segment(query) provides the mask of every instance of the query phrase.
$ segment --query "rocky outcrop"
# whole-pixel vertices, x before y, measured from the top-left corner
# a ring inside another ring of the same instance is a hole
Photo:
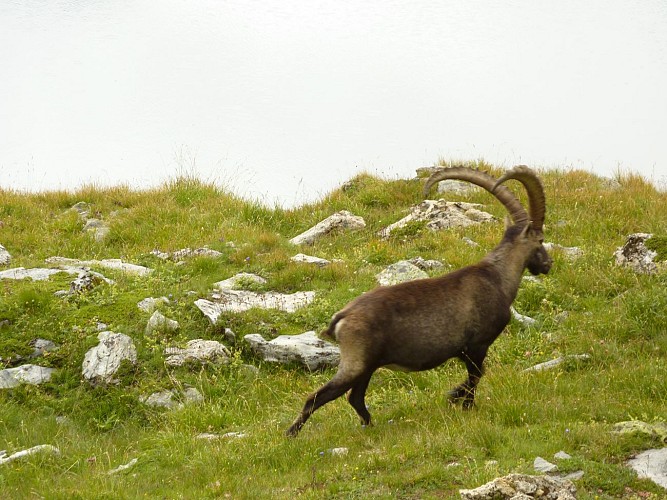
[[[511,474],[504,477],[496,479],[484,485],[474,489],[466,489],[458,490],[463,500],[501,500],[508,499],[521,500],[533,498],[540,498],[546,500],[576,500],[576,488],[571,481],[547,476],[533,476],[521,474]]]
[[[391,224],[379,233],[382,238],[388,238],[394,230],[403,228],[414,222],[425,222],[425,227],[432,230],[449,229],[459,227],[465,227],[495,221],[496,219],[490,214],[481,210],[482,205],[478,204],[462,202],[451,202],[442,200],[425,200],[411,208],[409,214],[395,223]]]
[[[615,260],[617,265],[629,267],[637,273],[646,274],[651,274],[663,270],[667,268],[667,261],[660,257],[655,249],[648,248],[652,245],[648,241],[655,237],[653,234],[645,233],[635,233],[629,235],[625,244],[617,249],[614,253]]]
[[[250,346],[253,352],[265,361],[283,363],[297,363],[305,365],[310,371],[328,367],[337,366],[340,359],[340,352],[337,346],[318,337],[313,330],[299,335],[282,335],[268,342],[259,334],[246,335],[244,339]]]
[[[295,245],[311,245],[317,240],[330,233],[336,230],[352,230],[364,228],[366,224],[363,218],[352,214],[348,211],[343,210],[328,217],[306,231],[292,238],[289,242]]]
[[[134,365],[137,363],[137,351],[131,338],[126,335],[109,331],[104,331],[99,333],[98,338],[100,342],[98,345],[90,349],[85,355],[82,367],[84,378],[93,385],[102,385],[119,382],[113,377],[121,366],[123,362],[128,362]]]

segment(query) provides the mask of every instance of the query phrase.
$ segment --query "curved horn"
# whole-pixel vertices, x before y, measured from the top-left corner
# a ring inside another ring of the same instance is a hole
[[[481,187],[493,194],[506,208],[509,212],[512,219],[515,224],[528,222],[529,218],[528,214],[519,201],[512,193],[509,189],[504,186],[499,186],[500,182],[488,174],[482,171],[460,166],[444,168],[433,173],[426,182],[423,189],[423,194],[426,199],[433,185],[437,182],[448,179],[454,179],[468,181]]]
[[[508,171],[498,179],[493,189],[498,189],[502,183],[508,180],[513,179],[520,181],[523,185],[527,192],[529,200],[529,207],[530,217],[535,229],[541,230],[543,226],[545,216],[546,204],[545,196],[543,186],[540,180],[532,169],[524,165],[519,165]]]

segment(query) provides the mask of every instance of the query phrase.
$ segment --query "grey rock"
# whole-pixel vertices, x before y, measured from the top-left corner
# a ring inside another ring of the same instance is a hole
[[[211,340],[196,339],[188,341],[185,348],[169,347],[165,350],[166,357],[165,362],[168,366],[181,366],[187,362],[207,363],[228,364],[231,356],[229,351],[224,345],[217,341]]]
[[[474,489],[466,489],[458,490],[463,500],[503,500],[507,499],[516,500],[539,498],[546,500],[576,500],[576,488],[571,481],[547,476],[533,476],[521,474],[512,474],[496,479],[484,485]]]
[[[34,358],[42,356],[46,352],[51,352],[56,350],[60,347],[53,342],[49,340],[39,338],[32,341],[31,344],[34,349],[29,357]]]
[[[302,253],[298,253],[289,259],[293,262],[312,264],[320,267],[324,267],[332,263],[330,261],[322,258],[306,255]]]
[[[70,288],[68,292],[69,295],[73,295],[87,291],[88,291],[103,283],[109,284],[113,284],[114,282],[108,279],[101,274],[87,270],[79,272],[78,277],[70,283]]]
[[[476,185],[466,182],[452,179],[448,179],[443,181],[439,181],[437,185],[437,193],[442,194],[452,194],[462,196],[464,196],[480,189]]]
[[[21,267],[4,270],[6,271],[0,271],[0,279],[11,279],[16,280],[31,279],[35,281],[43,281],[48,279],[55,274],[63,272],[68,272],[61,269],[35,268],[27,269]]]
[[[263,285],[267,283],[267,280],[255,274],[242,272],[235,275],[225,280],[214,283],[214,287],[221,290],[236,290],[242,288],[245,283],[251,283],[259,285]]]
[[[186,404],[200,403],[204,401],[204,397],[196,388],[192,387],[187,387],[183,393],[184,400]]]
[[[149,406],[169,409],[169,410],[182,408],[183,404],[174,399],[175,393],[170,390],[166,390],[153,393],[148,396],[144,396],[139,398],[141,402]]]
[[[179,261],[186,258],[199,257],[208,257],[215,258],[223,256],[221,252],[205,247],[195,249],[185,248],[171,253],[167,252],[162,252],[158,250],[153,250],[151,254],[163,260],[170,260]]]
[[[407,261],[400,261],[390,265],[375,277],[381,286],[388,286],[403,282],[419,279],[428,278],[428,274],[415,265]]]
[[[571,455],[570,455],[564,451],[563,452],[562,450],[554,454],[554,458],[561,460],[569,460],[572,458]]]
[[[17,367],[0,370],[0,389],[13,388],[21,384],[38,385],[49,380],[56,369],[29,364]]]
[[[123,361],[127,361],[134,365],[137,363],[137,351],[131,338],[124,334],[107,331],[103,331],[98,334],[99,344],[88,351],[85,355],[82,367],[84,378],[93,385],[102,384],[117,383],[114,376],[120,367]]]
[[[348,211],[340,211],[328,217],[306,231],[292,238],[289,242],[295,245],[310,245],[319,239],[335,230],[352,230],[364,228],[366,224],[363,218],[352,214]]]
[[[424,200],[420,204],[413,206],[407,216],[392,224],[380,231],[379,235],[383,238],[388,238],[393,231],[404,227],[410,223],[415,222],[425,222],[425,226],[432,230],[449,229],[459,227],[466,227],[483,223],[491,222],[496,220],[492,215],[480,210],[483,205],[461,202],[448,202],[444,200]]]
[[[151,335],[157,332],[167,333],[176,331],[179,327],[179,323],[176,321],[168,318],[158,311],[154,311],[149,320],[146,327],[145,332],[146,335]]]
[[[139,309],[145,312],[150,313],[154,312],[159,306],[161,304],[165,304],[169,303],[169,299],[166,297],[159,297],[155,298],[151,296],[140,301],[137,305]]]
[[[227,342],[233,345],[236,343],[236,334],[230,329],[225,327],[224,332],[224,337]]]
[[[549,462],[541,457],[536,457],[533,465],[534,469],[538,472],[549,473],[558,471],[558,466],[554,464]]]
[[[0,244],[0,266],[2,266],[9,265],[11,260],[11,256],[4,246]]]
[[[590,355],[586,354],[582,354],[578,355],[569,355],[557,358],[546,362],[540,363],[531,367],[527,368],[522,371],[526,372],[537,372],[552,369],[569,360],[587,361],[590,360]]]
[[[70,209],[78,213],[79,217],[83,220],[86,220],[89,216],[91,212],[91,206],[89,203],[81,201],[72,206]]]
[[[480,245],[478,243],[471,239],[467,237],[464,237],[463,236],[462,241],[472,247],[480,247]]]
[[[97,242],[103,241],[110,231],[110,227],[107,223],[95,218],[90,218],[85,221],[83,229],[84,232],[90,233]]]
[[[244,339],[255,353],[266,361],[282,363],[299,363],[304,365],[311,371],[326,367],[338,366],[340,358],[340,352],[338,346],[319,338],[314,331],[309,331],[299,335],[282,335],[268,342],[259,334],[246,335]]]
[[[639,454],[634,458],[627,462],[628,466],[637,472],[638,478],[646,478],[651,480],[663,488],[667,489],[667,447],[664,448],[648,450]]]
[[[86,260],[81,260],[55,256],[46,259],[46,262],[52,265],[62,266],[64,270],[75,268],[87,270],[90,266],[98,266],[106,269],[117,270],[133,275],[144,276],[152,272],[152,270],[143,266],[124,262],[120,259]]]
[[[534,326],[537,324],[537,320],[527,316],[521,314],[517,312],[513,305],[510,309],[513,318],[520,323],[525,326]]]
[[[426,260],[421,257],[415,257],[407,261],[416,266],[420,269],[426,271],[443,268],[445,265],[441,262],[437,260]]]
[[[653,251],[646,247],[646,241],[654,236],[653,234],[645,233],[635,233],[628,236],[625,244],[617,249],[613,254],[617,265],[628,267],[637,273],[644,274],[651,274],[667,268],[667,262],[663,261],[656,262],[657,252]]]

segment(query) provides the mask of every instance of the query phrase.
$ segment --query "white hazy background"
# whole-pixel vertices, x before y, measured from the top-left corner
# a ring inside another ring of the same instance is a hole
[[[245,197],[290,206],[316,199],[363,170],[390,178],[414,176],[414,168],[433,164],[438,160],[485,160],[506,168],[522,162],[536,167],[579,168],[603,175],[632,171],[664,186],[667,177],[667,2],[659,0],[466,1],[320,0],[159,0],[3,0],[0,4],[0,188],[33,191],[75,188],[87,183],[103,186],[126,184],[138,188],[156,186],[179,175],[192,175],[221,185]]]

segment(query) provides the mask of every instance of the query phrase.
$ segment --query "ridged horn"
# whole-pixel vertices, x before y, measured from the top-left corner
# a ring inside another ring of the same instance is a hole
[[[423,189],[423,194],[426,199],[433,185],[437,182],[449,179],[463,180],[478,185],[493,194],[506,208],[515,224],[524,223],[529,221],[529,215],[519,201],[507,187],[501,186],[499,181],[490,175],[482,171],[460,166],[444,168],[433,173],[426,182]]]
[[[523,165],[519,165],[508,171],[499,178],[493,189],[500,189],[502,184],[506,181],[512,179],[517,180],[522,183],[528,195],[530,218],[535,229],[542,230],[545,216],[546,204],[545,196],[543,186],[540,180],[534,171],[527,166]]]

